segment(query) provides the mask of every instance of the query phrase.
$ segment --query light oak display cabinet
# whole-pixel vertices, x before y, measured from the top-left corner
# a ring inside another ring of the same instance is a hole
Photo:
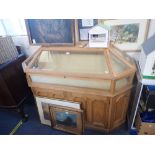
[[[56,99],[68,101],[81,103],[81,108],[84,113],[84,126],[86,127],[98,129],[107,131],[111,131],[122,124],[126,121],[126,117],[130,96],[130,92],[133,85],[132,84],[133,79],[136,69],[134,62],[132,59],[111,45],[109,48],[102,49],[100,48],[91,48],[69,47],[42,47],[37,51],[23,63],[23,67],[26,73],[28,83],[31,88],[33,92],[34,96],[40,97],[44,97],[50,99]]]

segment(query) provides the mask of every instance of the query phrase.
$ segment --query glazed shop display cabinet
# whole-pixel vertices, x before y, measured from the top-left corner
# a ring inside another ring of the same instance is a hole
[[[23,63],[23,67],[27,78],[28,84],[31,88],[35,97],[47,98],[53,100],[60,100],[64,101],[80,103],[81,109],[84,115],[84,127],[94,128],[103,130],[108,131],[112,130],[120,125],[125,122],[129,101],[133,78],[135,73],[136,69],[134,62],[130,57],[121,52],[113,46],[104,49],[100,48],[91,48],[69,47],[43,47],[39,48],[36,52]],[[46,114],[50,113],[48,108],[49,104],[47,103]],[[46,118],[50,120],[50,117]]]

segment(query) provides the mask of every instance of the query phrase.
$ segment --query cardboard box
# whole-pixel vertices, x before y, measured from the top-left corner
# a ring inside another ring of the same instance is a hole
[[[135,121],[135,125],[138,131],[138,134],[141,135],[155,135],[155,123],[153,123],[143,122],[141,118],[139,113],[137,113],[136,120]]]

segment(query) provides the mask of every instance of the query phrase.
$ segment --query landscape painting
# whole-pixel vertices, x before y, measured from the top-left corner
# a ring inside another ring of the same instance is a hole
[[[134,43],[138,41],[139,28],[139,24],[130,24],[126,25],[122,25],[114,26],[111,27],[110,36],[112,42],[121,44],[124,43]]]
[[[51,120],[52,128],[54,128],[60,130],[65,131],[76,134],[82,134],[83,132],[83,122],[84,120],[83,115],[83,111],[79,109],[77,109],[66,107],[55,105],[54,106],[50,106]]]
[[[56,123],[59,124],[66,126],[75,127],[77,126],[77,115],[75,114],[71,114],[68,112],[64,112],[66,111],[62,112],[56,112]]]
[[[141,47],[141,44],[145,41],[147,36],[149,23],[150,21],[146,19],[118,19],[114,20],[102,20],[102,26],[103,24],[109,28],[110,34],[110,39],[111,43],[112,43],[118,48],[123,51],[139,51]]]

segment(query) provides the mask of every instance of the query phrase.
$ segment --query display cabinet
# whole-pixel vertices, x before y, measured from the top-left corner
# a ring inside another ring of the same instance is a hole
[[[33,92],[34,96],[45,97],[47,98],[63,100],[81,103],[81,107],[84,112],[85,127],[89,127],[104,130],[109,131],[119,126],[125,122],[129,102],[131,87],[132,89],[132,82],[136,69],[134,62],[131,58],[117,49],[112,45],[108,48],[91,48],[69,47],[43,47],[39,48],[36,52],[23,63],[23,67],[27,77],[28,84],[31,88]]]

